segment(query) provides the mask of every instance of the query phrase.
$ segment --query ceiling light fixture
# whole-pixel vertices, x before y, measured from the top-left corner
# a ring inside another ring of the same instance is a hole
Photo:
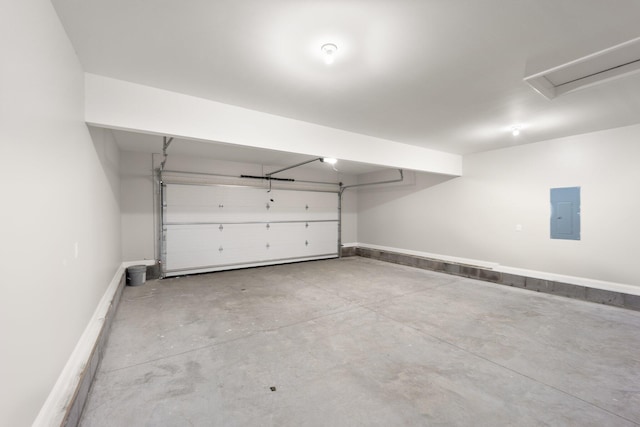
[[[325,64],[330,65],[334,62],[335,58],[335,52],[337,51],[337,47],[335,44],[331,43],[327,43],[321,46],[321,51],[322,51]]]
[[[337,159],[333,158],[318,157],[308,160],[289,166],[265,174],[265,178],[271,178],[272,175],[291,169],[307,164],[317,161],[333,165],[337,163]]]
[[[511,127],[511,131],[513,136],[517,136],[520,134],[521,130],[522,127],[519,125],[515,125]]]

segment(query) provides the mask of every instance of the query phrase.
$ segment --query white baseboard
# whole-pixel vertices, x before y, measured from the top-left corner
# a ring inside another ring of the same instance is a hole
[[[85,371],[89,365],[95,347],[106,320],[107,313],[112,304],[127,267],[134,265],[155,265],[155,260],[143,260],[145,261],[125,262],[121,263],[108,286],[97,307],[49,395],[32,425],[37,427],[44,426],[61,426],[65,421],[69,408],[76,396]]]
[[[436,260],[486,268],[499,272],[540,279],[565,283],[627,294],[640,296],[640,286],[592,279],[546,272],[503,266],[498,263],[450,256],[410,250],[398,248],[360,243],[356,243],[351,245],[369,249],[385,251],[428,258]]]

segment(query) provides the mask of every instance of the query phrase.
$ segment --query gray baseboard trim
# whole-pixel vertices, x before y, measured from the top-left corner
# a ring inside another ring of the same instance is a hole
[[[638,311],[640,311],[640,296],[607,290],[560,282],[546,280],[496,271],[486,268],[427,258],[395,252],[359,247],[343,248],[343,257],[345,249],[354,249],[355,255],[387,262],[440,272],[533,291],[545,293]]]
[[[342,247],[340,256],[343,257],[349,257],[356,256],[356,249],[358,249],[354,246],[350,246],[348,247]]]
[[[160,279],[161,277],[161,268],[159,262],[154,263],[156,264],[151,265],[147,265],[146,274],[146,278],[147,280],[151,280]]]
[[[140,262],[124,262],[120,264],[108,285],[93,314],[49,394],[32,425],[34,427],[69,426],[73,427],[78,425],[83,410],[96,372],[100,363],[105,349],[109,334],[126,282],[126,267],[133,265],[154,263],[147,261]]]
[[[101,327],[96,341],[89,358],[79,379],[77,387],[73,396],[66,408],[66,412],[61,425],[65,427],[74,427],[78,426],[90,389],[92,383],[100,363],[108,340],[110,328],[116,313],[126,281],[126,274],[122,274],[118,285]]]

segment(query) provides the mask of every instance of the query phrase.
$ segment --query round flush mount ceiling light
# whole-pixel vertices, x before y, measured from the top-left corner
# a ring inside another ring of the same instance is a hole
[[[513,136],[517,136],[520,135],[520,134],[522,127],[521,125],[513,125],[511,128],[511,132]]]
[[[326,43],[321,46],[321,52],[322,50],[323,57],[325,64],[330,65],[334,62],[335,58],[335,54],[337,50],[338,49],[336,45],[332,43]]]

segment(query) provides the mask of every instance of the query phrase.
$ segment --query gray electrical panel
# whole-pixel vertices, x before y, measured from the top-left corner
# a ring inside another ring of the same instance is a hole
[[[568,187],[564,188],[552,188],[550,191],[551,211],[550,224],[550,238],[555,239],[580,240],[580,231],[581,227],[580,220],[580,187]]]

